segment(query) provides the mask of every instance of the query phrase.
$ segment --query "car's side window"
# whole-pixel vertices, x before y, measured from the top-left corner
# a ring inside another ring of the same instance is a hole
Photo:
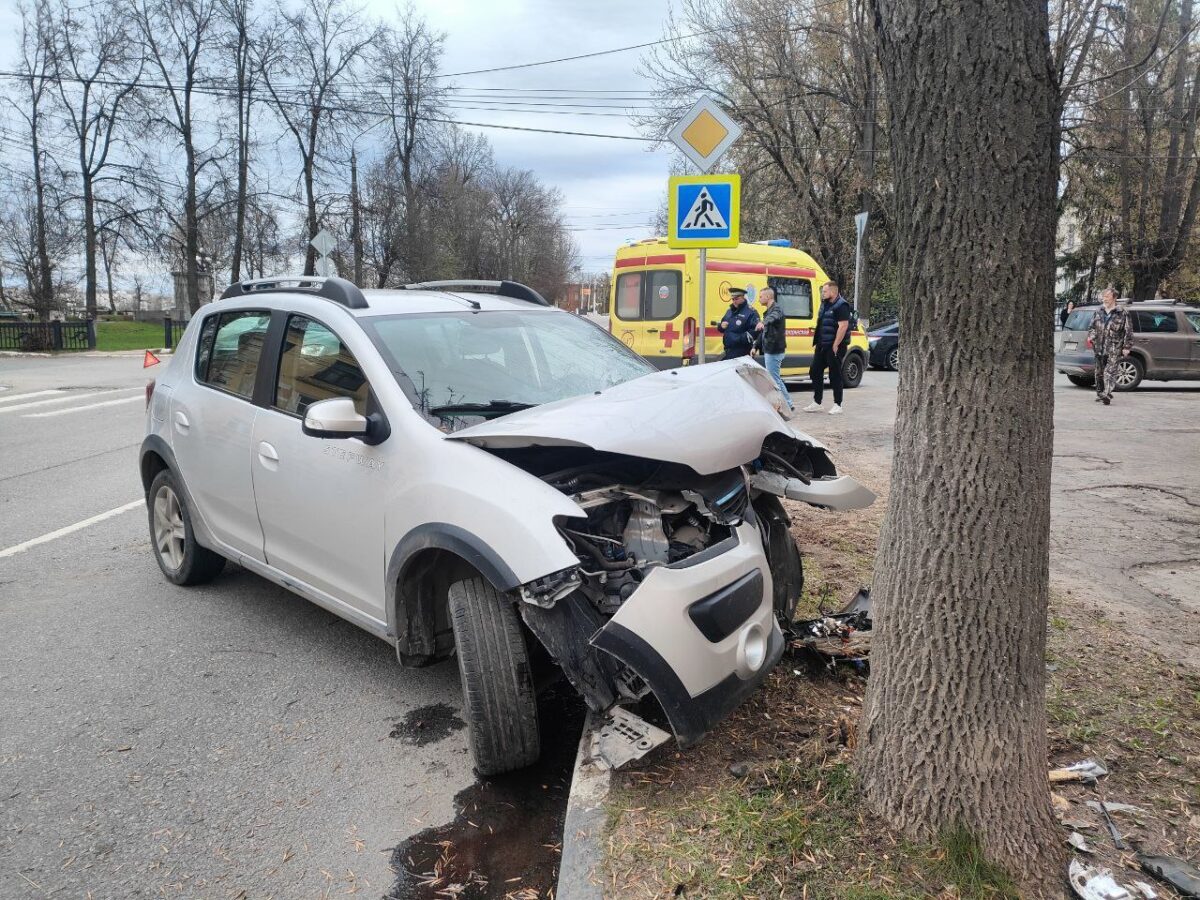
[[[337,397],[349,397],[354,401],[355,411],[365,416],[369,385],[356,359],[335,333],[319,322],[302,315],[291,315],[288,321],[282,350],[273,406],[283,412],[303,418],[309,404]]]
[[[813,291],[812,282],[806,279],[771,277],[768,281],[768,286],[775,290],[776,298],[788,319],[811,319],[813,312]]]
[[[1172,333],[1178,331],[1178,323],[1174,311],[1162,312],[1141,310],[1136,312],[1135,331],[1146,333]]]
[[[262,349],[271,315],[264,311],[235,311],[212,316],[203,325],[196,367],[197,380],[210,386],[248,399],[252,399]]]
[[[1185,315],[1195,331],[1200,332],[1200,311],[1185,311]]]

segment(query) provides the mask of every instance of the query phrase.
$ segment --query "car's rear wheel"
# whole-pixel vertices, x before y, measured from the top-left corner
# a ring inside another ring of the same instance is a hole
[[[887,367],[892,370],[898,370],[899,364],[899,360],[898,347],[889,350],[887,357]]]
[[[1095,382],[1093,377],[1068,374],[1067,376],[1069,381],[1076,386],[1086,388],[1094,386]]]
[[[166,578],[177,585],[196,585],[210,581],[221,572],[226,560],[218,554],[201,546],[196,542],[190,511],[175,475],[169,470],[163,470],[153,480],[148,495],[148,512],[151,538],[157,562]]]
[[[1145,370],[1144,364],[1137,356],[1131,355],[1121,358],[1117,365],[1117,372],[1115,390],[1120,391],[1126,391],[1136,389],[1144,378]]]
[[[863,375],[863,360],[861,354],[857,353],[849,353],[846,358],[843,364],[843,383],[846,388],[855,388],[860,385]]]
[[[522,768],[535,762],[541,754],[536,700],[529,658],[518,615],[511,600],[481,577],[453,583],[448,592],[449,609],[463,690],[465,716],[469,727],[470,742],[477,771],[482,775],[491,775]]]

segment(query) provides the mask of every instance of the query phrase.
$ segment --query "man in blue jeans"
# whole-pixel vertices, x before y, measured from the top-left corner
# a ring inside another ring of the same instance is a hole
[[[794,408],[787,388],[781,376],[781,368],[786,352],[786,319],[783,309],[777,303],[775,291],[768,287],[759,292],[759,299],[764,308],[761,321],[757,327],[759,334],[759,345],[765,366],[775,382],[787,404],[789,411]]]
[[[825,369],[829,368],[829,377],[834,399],[830,415],[842,414],[843,386],[843,365],[848,347],[848,336],[851,314],[850,305],[840,294],[839,286],[831,280],[821,287],[821,302],[814,331],[814,352],[810,375],[814,391],[814,401],[804,408],[804,412],[820,412],[822,408]]]

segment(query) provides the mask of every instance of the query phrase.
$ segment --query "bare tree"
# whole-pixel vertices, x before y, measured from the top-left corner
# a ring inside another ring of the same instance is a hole
[[[76,167],[80,181],[83,218],[85,301],[88,317],[95,317],[97,310],[97,183],[112,160],[112,152],[127,104],[140,76],[143,63],[135,58],[126,12],[115,4],[94,4],[77,9],[67,0],[58,0],[54,8],[56,15],[53,58],[57,90],[76,148]],[[106,261],[111,306],[111,268]],[[108,252],[115,252],[115,246],[110,243]]]
[[[236,179],[233,241],[230,266],[231,280],[237,282],[242,274],[252,146],[252,114],[260,73],[254,53],[256,27],[252,17],[252,0],[220,0],[220,16],[225,32],[221,47],[233,69],[234,102],[236,107]]]
[[[859,763],[866,799],[885,819],[912,836],[931,839],[960,828],[1026,886],[1022,896],[1062,895],[1061,842],[1049,803],[1044,651],[1047,612],[1052,411],[1051,303],[1060,103],[1048,33],[1047,7],[1038,2],[950,4],[939,0],[873,0],[895,167],[898,247],[902,294],[921,301],[900,305],[901,326],[909,352],[900,379],[891,490],[874,576],[876,634],[867,697],[859,737]]]
[[[199,179],[203,169],[214,162],[214,157],[202,145],[202,125],[199,113],[200,83],[206,58],[215,40],[216,0],[134,0],[133,17],[147,62],[161,84],[161,89],[147,103],[148,120],[151,125],[163,129],[177,140],[183,152],[183,213],[181,227],[181,257],[190,311],[196,313],[202,301],[199,284],[200,246]]]
[[[352,102],[339,97],[339,90],[353,86],[356,66],[361,62],[368,47],[378,39],[378,29],[364,27],[361,12],[348,6],[345,0],[306,0],[300,10],[294,14],[280,9],[281,29],[261,43],[260,68],[275,112],[293,138],[301,160],[301,178],[306,209],[307,236],[310,241],[320,229],[316,183],[317,173],[326,144],[336,141],[338,125],[361,114]],[[306,249],[304,273],[315,273],[316,251],[309,245]],[[300,80],[297,88],[288,83],[293,79]]]

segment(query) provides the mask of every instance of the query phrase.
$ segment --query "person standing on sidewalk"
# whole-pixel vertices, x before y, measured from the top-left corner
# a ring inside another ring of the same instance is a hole
[[[794,409],[790,395],[781,375],[781,368],[786,351],[786,319],[783,309],[778,305],[774,289],[768,287],[759,292],[759,300],[764,308],[761,321],[757,327],[764,364],[786,401],[789,410]]]
[[[756,328],[759,323],[758,313],[747,302],[747,291],[742,288],[730,288],[729,293],[731,306],[717,325],[722,334],[724,351],[722,359],[726,360],[748,356],[753,346]]]
[[[822,410],[825,371],[828,367],[834,403],[829,412],[833,415],[842,414],[843,388],[843,364],[847,353],[851,312],[849,303],[840,295],[839,285],[831,281],[821,287],[821,302],[814,332],[814,352],[810,375],[813,386],[813,402],[804,408],[804,412],[818,412]]]
[[[1116,383],[1119,359],[1130,354],[1131,346],[1131,328],[1127,310],[1118,306],[1116,292],[1110,287],[1101,292],[1103,306],[1094,314],[1089,331],[1089,339],[1095,355],[1095,371],[1096,401],[1109,406]]]

